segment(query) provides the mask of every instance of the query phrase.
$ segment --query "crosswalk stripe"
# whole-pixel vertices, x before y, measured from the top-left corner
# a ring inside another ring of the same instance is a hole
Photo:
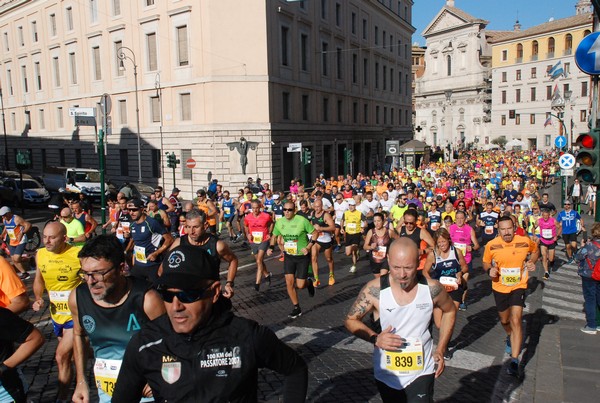
[[[550,292],[548,296],[559,298],[563,300],[582,304],[583,302],[583,296],[580,294],[576,294],[568,292],[563,292],[555,290],[550,290]],[[549,290],[546,289],[545,292],[548,292]]]
[[[579,279],[580,277],[577,273],[577,271],[575,270],[571,270],[559,269],[558,271],[551,273],[551,277],[553,275],[559,275],[566,278]]]
[[[564,308],[568,308],[573,310],[576,312],[581,312],[582,307],[582,303],[576,303],[565,301],[563,300],[550,297],[544,295],[543,298],[543,302],[546,303],[559,307]]]
[[[554,307],[550,306],[544,306],[544,309],[550,314],[559,316],[561,318],[568,318],[572,319],[585,320],[585,315],[581,312],[577,312],[569,311]]]
[[[580,283],[576,284],[572,283],[567,284],[563,283],[558,283],[551,277],[550,282],[545,282],[545,291],[553,291],[555,290],[575,293],[579,294],[583,291]]]

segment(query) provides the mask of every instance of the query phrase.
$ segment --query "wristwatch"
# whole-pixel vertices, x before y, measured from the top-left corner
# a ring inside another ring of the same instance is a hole
[[[374,345],[376,344],[378,336],[378,334],[374,334],[370,336],[369,341]]]
[[[67,238],[70,240],[68,241],[72,243],[73,241],[74,243],[74,238],[72,237]]]
[[[228,281],[230,280],[226,281],[226,285],[229,284],[230,284],[230,285],[233,289],[234,285],[234,281]]]

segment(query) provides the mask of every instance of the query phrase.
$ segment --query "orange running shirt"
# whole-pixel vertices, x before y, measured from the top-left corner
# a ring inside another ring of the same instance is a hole
[[[483,257],[483,262],[490,264],[493,259],[498,267],[500,273],[498,277],[492,279],[492,289],[497,292],[504,293],[509,293],[517,289],[527,289],[528,271],[524,269],[524,264],[528,254],[536,252],[538,247],[536,243],[528,237],[524,236],[515,235],[511,243],[507,243],[500,237],[493,239],[486,245]]]

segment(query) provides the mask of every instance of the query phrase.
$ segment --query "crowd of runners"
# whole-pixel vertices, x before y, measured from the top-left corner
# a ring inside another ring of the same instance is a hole
[[[83,201],[63,199],[56,218],[43,229],[44,246],[37,253],[33,310],[41,310],[48,299],[55,333],[59,340],[56,356],[59,373],[59,401],[89,401],[90,391],[86,370],[87,343],[91,343],[94,359],[93,371],[100,401],[161,401],[218,396],[230,401],[255,393],[256,374],[244,365],[265,366],[286,374],[285,395],[292,401],[303,401],[306,393],[306,363],[267,329],[231,319],[230,306],[234,299],[238,259],[231,246],[239,243],[241,252],[251,254],[256,262],[255,292],[266,292],[271,284],[274,267],[264,258],[274,254],[282,261],[292,320],[302,315],[299,290],[305,289],[309,299],[319,287],[334,287],[339,270],[357,274],[359,260],[367,259],[373,279],[366,284],[345,319],[348,331],[374,344],[375,376],[383,401],[409,401],[418,393],[433,399],[433,379],[442,373],[457,311],[469,309],[468,286],[474,255],[482,252],[483,268],[490,276],[501,323],[506,332],[506,351],[511,357],[508,373],[518,377],[522,335],[521,322],[528,276],[540,258],[545,280],[550,280],[558,240],[563,238],[570,261],[579,247],[578,234],[585,233],[584,213],[595,211],[595,190],[570,189],[572,196],[558,207],[551,203],[545,189],[557,181],[557,154],[529,151],[463,153],[456,162],[432,162],[421,167],[326,178],[323,174],[309,187],[294,179],[288,189],[273,189],[258,179],[239,189],[225,189],[215,180],[197,192],[195,200],[183,201],[176,187],[168,195],[158,186],[147,204],[122,192],[108,200],[108,221],[102,229],[109,235],[98,235],[100,227]],[[14,266],[23,273],[19,260],[29,223],[3,206],[4,232]],[[3,387],[17,402],[24,392],[18,377],[3,377],[36,350],[32,349],[17,362],[5,360],[0,370]],[[229,372],[244,367],[233,386],[225,387],[208,368]],[[186,335],[196,341],[186,349],[173,340],[170,351],[163,332]],[[215,323],[236,329],[239,335],[216,339],[202,330],[205,326],[222,333]],[[183,369],[209,377],[212,386],[199,390]],[[22,282],[16,278],[3,306],[10,309],[11,299],[21,295]],[[199,354],[201,367],[187,368],[183,359]],[[432,347],[431,322],[441,331],[435,352]],[[347,255],[348,264],[341,268],[333,259],[336,253]],[[207,350],[200,344],[208,338],[216,345]],[[150,356],[162,354],[162,362],[150,363]],[[226,277],[219,276],[222,261],[226,263]],[[25,340],[23,331],[10,341]],[[75,395],[69,396],[75,374]],[[6,260],[0,260],[0,268],[7,269]],[[265,349],[273,352],[264,359]]]

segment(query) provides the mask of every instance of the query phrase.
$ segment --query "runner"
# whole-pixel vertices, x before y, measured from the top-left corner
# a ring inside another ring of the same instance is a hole
[[[315,280],[314,281],[314,286],[316,287],[320,286],[318,266],[318,255],[322,249],[329,268],[329,274],[328,285],[331,286],[335,284],[333,255],[332,253],[333,239],[332,234],[335,230],[335,226],[334,221],[329,213],[325,211],[324,212],[322,200],[315,200],[312,205],[314,209],[313,216],[311,222],[318,236],[311,249],[311,262]]]
[[[375,379],[383,402],[433,402],[434,388],[434,379],[440,376],[445,368],[443,354],[451,337],[455,322],[456,310],[450,298],[438,281],[425,279],[418,271],[419,252],[417,247],[412,241],[402,238],[393,242],[389,249],[388,258],[390,273],[370,281],[364,286],[345,319],[345,327],[356,336],[374,344],[373,362]],[[439,308],[443,314],[440,323],[439,339],[435,351],[430,330],[434,308]],[[363,322],[363,318],[371,312],[380,316],[381,327],[382,331],[378,334]]]
[[[376,213],[373,218],[374,222],[374,228],[368,231],[364,244],[363,249],[369,253],[370,259],[369,257],[370,267],[372,272],[376,278],[382,275],[386,275],[389,271],[387,263],[387,252],[390,245],[394,239],[398,238],[397,232],[387,226],[384,226],[385,221],[383,213]]]
[[[4,205],[0,210],[0,215],[3,219],[4,228],[0,236],[2,240],[4,240],[8,246],[12,263],[18,271],[19,277],[23,280],[29,279],[31,277],[24,268],[22,256],[28,241],[26,233],[31,229],[31,225],[28,221],[21,217],[12,213],[11,209]]]
[[[67,207],[60,211],[60,223],[64,225],[66,229],[66,234],[68,243],[75,246],[82,246],[85,242],[87,238],[85,233],[85,229],[83,224],[73,216],[72,210],[68,207]]]
[[[403,220],[403,225],[399,228],[395,228],[400,237],[407,237],[413,241],[421,251],[420,260],[421,262],[420,267],[422,268],[428,252],[434,247],[434,242],[429,232],[424,228],[420,228],[417,226],[418,214],[415,209],[409,209],[404,213]]]
[[[341,252],[342,248],[341,239],[342,241],[341,232],[341,222],[343,218],[345,211],[349,210],[349,205],[343,198],[342,193],[335,193],[335,202],[333,203],[335,215],[335,237],[336,245],[334,249],[335,253]]]
[[[310,297],[314,296],[315,291],[312,279],[308,277],[308,267],[310,263],[310,254],[311,248],[316,241],[316,233],[313,226],[305,218],[295,214],[295,204],[291,201],[286,201],[283,206],[284,218],[276,222],[273,231],[273,236],[270,242],[270,247],[267,253],[270,257],[279,236],[282,238],[285,256],[284,263],[284,269],[286,284],[288,295],[294,307],[288,316],[293,319],[299,317],[302,313],[296,289],[300,289],[307,288]],[[312,234],[311,240],[309,243],[307,235]]]
[[[223,193],[223,198],[220,203],[220,222],[224,222],[226,226],[229,236],[231,242],[237,241],[235,232],[233,226],[233,222],[235,218],[236,204],[234,200],[230,196],[230,192],[226,190]]]
[[[86,243],[79,253],[81,268],[79,274],[84,282],[69,297],[69,307],[73,315],[74,331],[74,359],[76,370],[76,385],[72,401],[84,403],[90,401],[90,396],[86,370],[87,365],[86,354],[88,338],[92,348],[95,360],[93,368],[100,402],[105,403],[110,402],[127,344],[132,336],[140,330],[142,325],[165,313],[164,304],[156,291],[149,288],[149,284],[138,278],[124,276],[125,266],[123,247],[114,236],[101,235]]]
[[[498,222],[499,236],[486,244],[483,260],[483,267],[492,279],[492,288],[501,323],[507,335],[506,342],[506,352],[512,357],[507,371],[510,375],[520,377],[519,358],[523,338],[522,325],[522,314],[525,301],[525,295],[527,288],[528,272],[535,270],[535,265],[539,257],[539,251],[536,243],[527,237],[515,235],[515,228],[511,217],[502,216]]]
[[[37,266],[33,287],[35,299],[31,308],[36,312],[42,311],[45,304],[43,297],[44,290],[47,289],[50,302],[50,311],[54,332],[58,339],[58,344],[55,355],[58,369],[58,401],[65,402],[67,401],[72,378],[72,368],[71,364],[73,353],[73,325],[72,314],[68,305],[69,294],[82,282],[79,276],[80,263],[77,255],[80,249],[66,243],[66,228],[59,222],[50,222],[44,227],[43,234],[44,248],[38,249],[36,258]]]
[[[482,228],[481,239],[482,237],[482,245],[484,248],[486,244],[497,236],[497,223],[499,218],[499,214],[493,210],[494,202],[487,202],[485,205],[485,211],[481,212],[477,220],[477,225]]]
[[[71,203],[71,209],[74,217],[81,222],[84,228],[85,234],[85,238],[88,239],[95,235],[95,230],[98,225],[97,221],[93,218],[91,214],[83,208],[81,201],[76,200]]]
[[[364,233],[366,236],[367,231],[374,228],[373,219],[374,214],[381,211],[381,205],[378,200],[374,200],[372,191],[367,191],[365,194],[365,198],[360,204],[357,208],[366,218],[366,226],[364,229]]]
[[[223,296],[230,299],[234,294],[234,283],[237,272],[238,262],[238,258],[231,250],[226,242],[219,240],[217,236],[207,231],[209,227],[206,216],[203,211],[193,210],[186,214],[186,230],[187,236],[179,238],[172,243],[171,250],[180,245],[188,245],[195,246],[203,250],[209,255],[212,266],[216,273],[219,273],[220,267],[221,259],[225,260],[228,264],[226,280],[226,284],[223,291]]]
[[[258,200],[253,200],[251,204],[251,213],[247,214],[244,219],[244,224],[246,229],[246,233],[257,265],[256,280],[254,287],[258,293],[263,279],[266,280],[269,286],[271,285],[271,273],[267,271],[264,261],[264,256],[268,249],[270,244],[270,239],[274,224],[270,214],[265,212],[261,211],[261,202]]]
[[[464,276],[465,280],[463,296],[461,304],[459,306],[459,310],[467,310],[466,298],[467,292],[466,281],[468,281],[469,273],[473,271],[472,258],[472,251],[479,249],[479,244],[475,232],[471,226],[466,223],[466,214],[460,210],[456,212],[456,223],[450,226],[449,231],[454,247],[460,250],[464,257],[468,267],[468,271]]]
[[[208,231],[213,234],[217,234],[216,221],[218,216],[218,212],[216,207],[212,200],[208,199],[206,191],[200,188],[197,193],[197,208],[205,213],[207,219],[208,227]]]
[[[180,189],[175,186],[172,190],[171,194],[168,198],[169,201],[174,208],[174,210],[170,212],[166,211],[170,220],[171,226],[170,224],[171,234],[174,238],[178,237],[178,224],[179,218],[182,213],[182,203],[179,198]]]
[[[347,200],[349,208],[345,213],[340,224],[341,228],[341,233],[345,235],[346,243],[345,252],[346,256],[352,256],[352,265],[350,269],[350,273],[356,273],[356,264],[359,258],[359,246],[361,239],[361,234],[362,228],[365,224],[365,218],[363,214],[356,209],[356,203],[352,198]]]
[[[554,268],[555,250],[558,238],[560,237],[562,230],[560,223],[555,218],[550,215],[550,210],[546,208],[542,210],[542,215],[537,222],[540,232],[539,244],[544,271],[544,279],[547,280],[550,278],[550,270]]]
[[[162,253],[168,250],[170,245],[173,243],[173,239],[169,232],[154,219],[145,215],[143,208],[144,206],[142,201],[138,199],[133,199],[127,202],[127,208],[132,220],[130,228],[131,236],[128,244],[125,250],[127,252],[133,251],[134,260],[130,272],[133,276],[152,281],[156,279],[161,260]]]
[[[572,204],[570,200],[565,200],[564,205],[564,210],[557,215],[557,220],[562,228],[562,238],[566,246],[566,253],[568,261],[565,263],[569,264],[574,261],[574,254],[577,249],[577,239],[579,231],[585,231],[584,221],[578,212],[572,209]]]

